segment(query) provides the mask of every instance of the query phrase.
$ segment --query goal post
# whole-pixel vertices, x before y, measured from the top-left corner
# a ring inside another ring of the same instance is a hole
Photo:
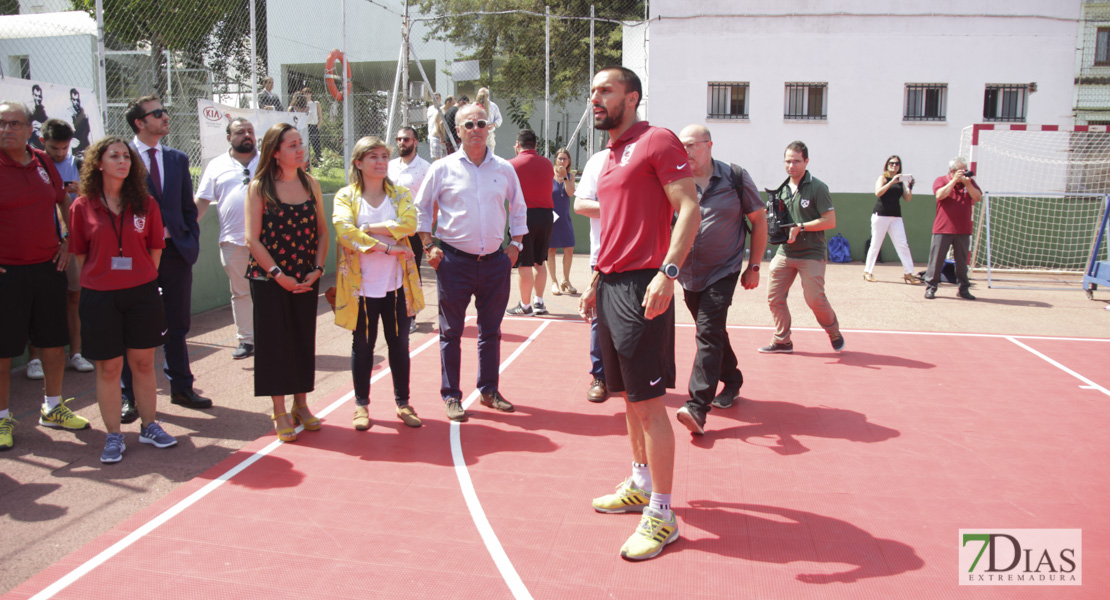
[[[1061,283],[1079,285],[1091,261],[1106,260],[1106,248],[1097,244],[1101,218],[1106,210],[1110,193],[1110,134],[1105,126],[1073,126],[1002,124],[977,124],[963,129],[960,155],[967,159],[984,194],[974,211],[971,268],[986,272],[988,286],[1029,289],[1040,284],[1054,284],[1047,289],[1058,289]]]

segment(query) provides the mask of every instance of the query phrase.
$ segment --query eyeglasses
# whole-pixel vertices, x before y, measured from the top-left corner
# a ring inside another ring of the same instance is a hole
[[[888,166],[901,166],[901,164],[900,162],[896,162],[892,161],[887,163]]]
[[[148,112],[143,115],[143,119],[149,116],[153,116],[158,119],[160,119],[164,116],[169,116],[169,111],[163,108],[159,108]]]
[[[463,127],[468,130],[472,130],[476,127],[479,129],[485,129],[489,123],[485,120],[481,119],[476,121],[468,121],[463,123]]]
[[[26,123],[21,121],[14,121],[0,120],[0,130],[5,129],[10,129],[14,130],[19,129],[26,125]]]
[[[413,138],[409,137],[397,137],[396,140],[399,143],[404,142],[413,141]]]

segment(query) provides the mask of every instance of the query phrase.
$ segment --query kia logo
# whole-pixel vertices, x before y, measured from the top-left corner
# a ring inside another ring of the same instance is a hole
[[[203,110],[203,116],[207,119],[211,121],[219,121],[222,119],[222,115],[220,114],[219,110],[214,107],[208,107]]]

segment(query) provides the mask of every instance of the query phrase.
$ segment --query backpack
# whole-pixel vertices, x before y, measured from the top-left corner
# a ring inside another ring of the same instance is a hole
[[[830,260],[834,262],[843,263],[851,262],[850,246],[848,241],[841,234],[837,234],[828,240],[828,252]]]
[[[742,167],[734,163],[730,163],[730,182],[736,193],[741,202],[742,207],[744,189],[743,188],[743,182]],[[741,218],[744,230],[747,234],[751,234],[752,229],[746,214]]]

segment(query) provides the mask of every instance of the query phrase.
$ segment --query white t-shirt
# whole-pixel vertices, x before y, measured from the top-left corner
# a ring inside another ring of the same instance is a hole
[[[391,160],[388,165],[388,177],[394,184],[406,187],[415,199],[420,187],[427,174],[431,164],[417,154],[407,166],[400,157]]]
[[[597,185],[599,176],[607,159],[608,150],[602,150],[591,157],[583,167],[580,180],[575,191],[575,196],[588,200],[598,201],[597,192]],[[590,262],[591,268],[596,265],[600,248],[601,223],[600,218],[590,218],[590,251],[591,255]]]
[[[319,105],[317,101],[307,101],[307,112],[306,123],[309,125],[319,125]]]
[[[437,138],[435,127],[436,118],[438,117],[437,106],[433,104],[427,107],[426,114],[426,118],[428,125],[428,133],[430,138],[433,137]]]
[[[400,262],[398,257],[380,252],[374,251],[360,253],[361,283],[360,296],[372,298],[384,298],[388,292],[401,288],[403,282],[403,274]],[[365,199],[360,197],[359,211],[356,223],[360,228],[364,225],[390,221],[397,219],[397,214],[389,198],[385,198],[377,208],[372,207]],[[369,234],[373,238],[394,246],[397,242],[389,235]]]
[[[218,243],[228,242],[241,246],[246,246],[245,229],[245,202],[249,181],[254,177],[258,164],[259,156],[257,152],[246,168],[228,152],[225,152],[210,161],[202,174],[196,195],[199,198],[215,203],[218,210],[220,229]]]

